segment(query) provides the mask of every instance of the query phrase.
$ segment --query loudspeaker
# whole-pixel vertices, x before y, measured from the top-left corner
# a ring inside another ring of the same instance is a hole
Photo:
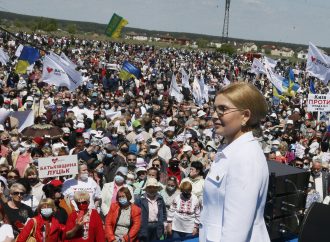
[[[298,239],[298,242],[330,242],[329,230],[330,210],[330,206],[325,204],[317,203],[313,203],[308,210],[303,220]]]
[[[306,171],[305,169],[301,169],[297,168],[277,162],[273,161],[268,161],[268,166],[270,175],[271,175],[269,184],[269,188],[268,192],[270,192],[269,196],[277,196],[286,195],[291,193],[295,193],[299,191],[304,191],[307,189],[310,175],[310,172]],[[273,179],[272,177],[273,174]]]
[[[270,175],[268,191],[264,214],[267,227],[271,240],[288,239],[295,235],[297,235],[299,231],[301,222],[303,219],[303,214],[305,207],[308,185],[310,173],[306,170],[293,167],[273,161],[268,161],[268,166]]]

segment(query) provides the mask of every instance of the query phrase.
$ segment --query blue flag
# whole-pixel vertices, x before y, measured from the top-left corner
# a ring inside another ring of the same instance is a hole
[[[316,94],[315,88],[314,85],[314,81],[312,80],[310,80],[309,85],[309,89],[312,94]]]
[[[141,76],[141,70],[138,68],[134,66],[134,65],[127,61],[124,61],[122,68],[122,71],[125,71],[133,75],[137,78],[140,78]]]

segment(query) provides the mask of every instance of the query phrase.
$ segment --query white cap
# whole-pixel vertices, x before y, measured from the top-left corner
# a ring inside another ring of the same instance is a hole
[[[207,114],[202,110],[199,110],[197,113],[197,115],[199,118]]]
[[[293,124],[293,120],[289,120],[291,119],[287,120],[286,124]]]
[[[273,112],[270,116],[274,118],[276,118],[278,116],[274,113]]]
[[[188,145],[184,145],[182,151],[185,152],[192,151],[192,147]]]
[[[301,113],[300,112],[299,108],[295,108],[294,111],[295,112]]]
[[[33,97],[32,96],[28,96],[26,99],[26,101],[33,101]]]

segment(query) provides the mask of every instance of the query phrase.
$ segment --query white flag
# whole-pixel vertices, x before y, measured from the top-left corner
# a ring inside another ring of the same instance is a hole
[[[183,87],[188,88],[190,91],[191,89],[189,82],[189,76],[183,68],[181,68],[182,79],[182,83]]]
[[[308,56],[307,60],[306,71],[310,73],[311,75],[316,77],[323,81],[326,85],[330,79],[330,57],[324,54],[314,45],[310,42],[309,45]]]
[[[73,90],[77,87],[78,87],[80,83],[76,82],[69,77],[62,67],[53,60],[51,59],[49,55],[46,55],[44,60],[43,63],[43,70],[42,77],[43,81],[49,84],[52,84],[56,86],[64,86],[68,87],[69,90]]]
[[[263,62],[268,64],[273,70],[277,64],[277,61],[265,56],[264,57],[264,61]]]
[[[2,49],[4,48],[0,48],[0,63],[1,61],[2,65],[6,65],[7,63],[8,61],[9,63],[9,57],[7,53]]]
[[[60,56],[62,60],[62,62],[68,66],[70,66],[75,69],[77,68],[77,65],[75,64],[62,52]]]
[[[52,52],[48,55],[49,59],[50,59],[63,69],[64,71],[68,76],[71,81],[70,85],[68,86],[70,90],[72,90],[79,86],[82,82],[82,76],[80,72],[76,70],[75,71],[75,67],[65,60],[59,56]]]
[[[227,77],[225,75],[223,82],[224,86],[227,86],[231,83]]]
[[[171,96],[175,97],[176,101],[180,103],[181,101],[182,103],[183,98],[184,98],[178,85],[176,79],[176,77],[173,73],[172,78],[170,89],[170,96]]]
[[[199,81],[198,82],[197,77],[195,77],[194,80],[192,87],[192,92],[194,99],[196,105],[201,106],[202,104],[202,95],[203,97]]]
[[[206,84],[205,83],[204,88],[203,97],[206,103],[210,102],[209,101],[209,92],[208,94],[209,90],[209,86]]]
[[[15,55],[16,57],[20,57],[22,51],[24,47],[21,43],[16,50]]]
[[[255,58],[254,57],[253,62],[251,68],[251,72],[256,73],[254,74],[266,73],[264,66],[259,59]]]
[[[278,91],[282,92],[286,91],[283,86],[283,82],[284,78],[281,76],[273,72],[270,64],[269,64],[266,59],[265,64],[265,68],[267,77],[270,82],[276,87]]]

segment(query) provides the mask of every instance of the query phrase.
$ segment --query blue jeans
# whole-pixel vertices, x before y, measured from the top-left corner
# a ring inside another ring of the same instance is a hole
[[[173,240],[176,241],[183,241],[184,239],[185,238],[193,235],[191,234],[193,233],[188,233],[180,232],[172,230],[172,239],[179,239],[177,240]]]

